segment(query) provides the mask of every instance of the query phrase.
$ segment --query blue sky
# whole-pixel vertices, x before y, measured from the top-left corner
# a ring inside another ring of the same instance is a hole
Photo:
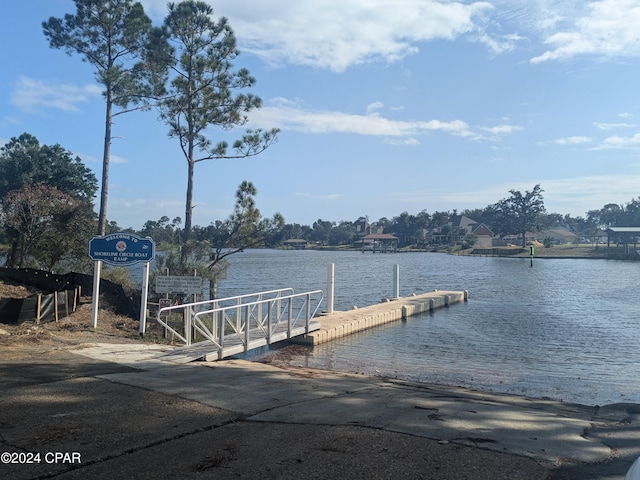
[[[258,81],[251,92],[263,98],[263,108],[252,113],[249,128],[281,128],[278,143],[256,158],[205,162],[196,165],[194,224],[205,226],[232,213],[236,186],[248,179],[258,188],[256,203],[265,217],[279,211],[289,223],[311,224],[316,220],[353,220],[365,215],[372,221],[409,212],[481,208],[508,196],[510,189],[526,191],[541,183],[548,212],[581,216],[608,203],[624,204],[640,195],[640,0],[503,0],[487,1],[379,0],[278,0],[212,0],[215,15],[228,17],[241,51],[235,66],[248,68]],[[33,0],[7,2],[0,32],[0,144],[27,131],[45,144],[58,143],[78,156],[100,178],[104,105],[90,65],[49,47],[41,27],[41,21],[76,11],[72,0]],[[118,116],[114,127],[107,217],[123,227],[141,228],[146,219],[183,217],[187,166],[176,141],[167,138],[167,128],[152,111]],[[145,0],[141,4],[157,24],[166,14],[166,0]],[[214,142],[241,136],[243,128],[226,134],[214,128],[208,132]]]

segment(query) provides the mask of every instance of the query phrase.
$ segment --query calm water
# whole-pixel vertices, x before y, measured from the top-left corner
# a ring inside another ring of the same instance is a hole
[[[490,391],[521,394],[593,405],[621,402],[640,402],[640,263],[598,260],[536,259],[532,268],[528,259],[472,258],[430,253],[386,254],[339,252],[255,250],[231,256],[228,280],[221,281],[218,292],[221,297],[291,286],[298,292],[314,289],[326,290],[327,264],[335,263],[335,310],[373,304],[393,294],[393,266],[399,264],[401,297],[437,289],[470,290],[469,302],[367,331],[299,352],[290,359],[291,364],[400,378],[423,382],[465,386]]]

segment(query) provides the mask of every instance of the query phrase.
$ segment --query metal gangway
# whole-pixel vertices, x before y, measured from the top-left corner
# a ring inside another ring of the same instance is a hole
[[[320,323],[314,320],[324,297],[323,290],[318,290],[296,294],[292,287],[255,293],[161,308],[158,312],[157,322],[185,345],[163,355],[168,360],[184,363],[200,359],[208,361],[217,360],[285,340],[320,329]],[[169,320],[178,313],[182,320],[177,322]]]

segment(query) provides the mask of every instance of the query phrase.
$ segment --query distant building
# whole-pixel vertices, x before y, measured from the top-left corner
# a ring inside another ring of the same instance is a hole
[[[303,239],[288,239],[290,240],[286,240],[283,244],[285,248],[300,249],[305,249],[307,245],[307,241]]]
[[[362,251],[383,252],[393,252],[397,251],[398,243],[399,238],[389,234],[379,233],[372,233],[364,236],[362,239]]]
[[[540,239],[550,238],[554,243],[562,244],[571,243],[579,243],[580,237],[568,229],[564,227],[555,227],[541,233],[538,237]]]
[[[491,248],[493,244],[494,233],[488,226],[483,223],[477,225],[472,229],[471,234],[474,237],[475,241],[473,246],[479,248]]]
[[[359,220],[353,223],[353,225],[355,229],[357,234],[360,236],[366,235],[368,233],[367,231],[370,226],[370,224],[364,219],[359,219]]]
[[[474,237],[474,245],[483,248],[491,247],[494,235],[493,231],[485,223],[480,223],[464,215],[456,215],[448,218],[444,217],[441,220],[441,224],[425,232],[425,237],[428,243],[437,244],[454,244],[463,243],[466,237],[469,235]]]

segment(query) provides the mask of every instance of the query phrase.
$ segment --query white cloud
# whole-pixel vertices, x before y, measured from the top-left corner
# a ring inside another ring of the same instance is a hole
[[[640,147],[640,133],[636,133],[636,134],[630,137],[614,136],[607,137],[596,149],[635,149]]]
[[[385,118],[378,114],[360,115],[334,111],[319,111],[306,108],[299,102],[281,98],[272,100],[270,105],[253,112],[251,116],[251,124],[258,127],[278,127],[284,130],[290,130],[314,134],[340,133],[392,137],[408,137],[438,131],[457,136],[468,137],[474,136],[465,122],[460,120],[444,121],[437,120],[419,121],[401,121]]]
[[[490,51],[496,54],[500,54],[512,51],[516,49],[518,43],[519,43],[527,39],[526,38],[516,34],[500,35],[490,35],[486,33],[483,33],[478,36],[478,41],[488,47]]]
[[[551,47],[542,54],[531,59],[532,64],[552,60],[565,60],[580,55],[594,55],[608,57],[620,56],[625,57],[640,55],[640,32],[637,27],[640,22],[640,2],[636,0],[599,0],[588,3],[586,14],[576,17],[572,24],[561,31],[552,32],[544,42]]]
[[[391,145],[398,146],[415,146],[420,145],[420,142],[415,138],[410,137],[408,138],[399,139],[395,138],[386,139],[385,138],[384,143]]]
[[[382,108],[384,106],[382,102],[378,101],[377,101],[368,105],[366,111],[368,115],[376,114],[378,110]]]
[[[519,131],[523,130],[523,127],[515,125],[506,124],[497,125],[492,127],[483,127],[480,129],[493,135],[491,136],[497,137],[514,133],[515,131]]]
[[[571,136],[557,139],[550,142],[556,145],[576,145],[589,143],[593,142],[591,138],[586,136]]]
[[[236,19],[234,24],[243,45],[242,49],[256,55],[271,64],[290,63],[312,66],[341,72],[352,66],[372,61],[393,62],[417,52],[416,43],[439,39],[452,40],[475,29],[473,17],[491,7],[489,3],[479,2],[467,5],[455,2],[445,3],[432,0],[401,0],[353,1],[332,0],[323,2],[320,8],[317,2],[303,2],[291,0],[278,2],[277,12],[271,11],[266,20],[262,17]],[[250,10],[242,3],[243,11]],[[271,3],[268,9],[273,10]]]
[[[338,200],[346,196],[344,194],[337,193],[331,194],[316,194],[309,192],[294,192],[294,196],[301,198],[330,201]]]
[[[242,51],[256,55],[268,64],[278,65],[286,63],[311,66],[341,72],[352,66],[372,61],[393,62],[418,52],[416,44],[437,39],[453,40],[463,35],[475,32],[478,27],[475,20],[493,8],[489,2],[464,2],[429,0],[335,0],[314,1],[282,0],[276,2],[266,2],[262,0],[207,0],[213,6],[215,15],[228,17],[237,37]],[[146,10],[159,19],[166,14],[165,0],[143,0]]]
[[[124,164],[129,163],[129,160],[123,157],[116,155],[111,154],[110,157],[110,163],[119,164]]]
[[[100,87],[93,84],[82,86],[58,83],[51,81],[36,80],[25,76],[20,76],[16,82],[11,97],[11,103],[21,110],[32,112],[38,111],[42,108],[51,108],[65,111],[76,112],[80,112],[79,104],[88,102],[93,98],[99,97],[101,93]]]
[[[421,44],[436,40],[454,41],[461,38],[483,44],[495,55],[513,51],[520,45],[530,48],[542,39],[544,52],[530,59],[532,63],[568,59],[578,55],[619,56],[640,56],[640,0],[530,0],[526,2],[510,0],[475,1],[415,0],[335,0],[312,1],[286,0],[267,2],[260,0],[207,0],[214,9],[215,15],[228,17],[236,35],[242,52],[251,53],[270,65],[295,64],[341,72],[356,65],[372,62],[392,63],[416,53]],[[158,20],[166,14],[165,0],[143,0],[144,7]]]
[[[622,128],[632,128],[636,126],[636,125],[628,123],[612,123],[594,122],[593,125],[597,128],[601,130],[610,130]]]

